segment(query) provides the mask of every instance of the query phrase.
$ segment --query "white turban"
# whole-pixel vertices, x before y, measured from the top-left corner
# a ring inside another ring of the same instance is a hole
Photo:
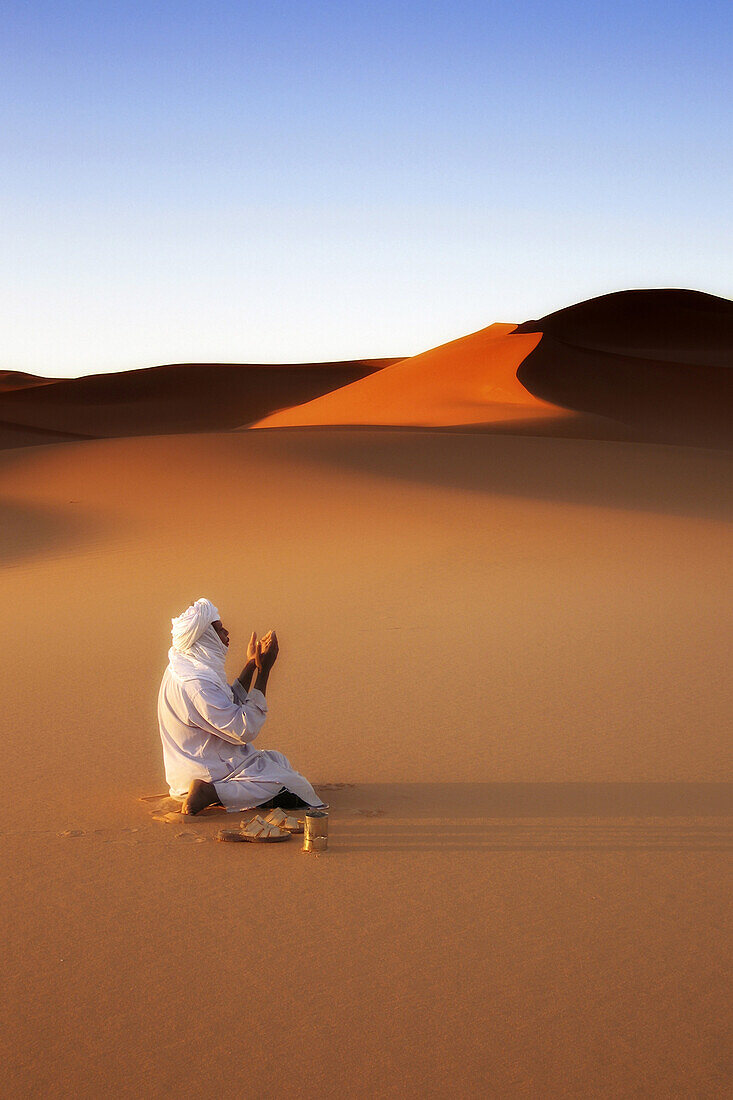
[[[199,598],[178,617],[172,619],[172,634],[173,648],[182,653],[187,653],[209,625],[220,618],[218,609],[206,598]]]
[[[219,684],[231,697],[231,690],[227,682],[224,665],[227,649],[211,624],[220,619],[219,611],[207,598],[199,598],[178,617],[172,619],[172,646],[169,651],[169,667],[172,673],[179,681],[194,680],[204,680]]]

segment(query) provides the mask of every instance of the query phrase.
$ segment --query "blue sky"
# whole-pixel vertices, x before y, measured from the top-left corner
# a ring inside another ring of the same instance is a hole
[[[499,320],[521,321],[600,293],[629,287],[681,286],[732,295],[731,6],[721,2],[516,3],[276,2],[20,3],[6,0],[2,24],[3,97],[0,106],[0,324],[3,368],[70,376],[181,361],[287,362],[412,354]]]

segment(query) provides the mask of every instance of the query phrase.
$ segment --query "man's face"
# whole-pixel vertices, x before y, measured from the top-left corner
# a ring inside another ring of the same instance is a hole
[[[225,646],[229,647],[229,633],[220,620],[216,620],[211,624],[214,629]]]

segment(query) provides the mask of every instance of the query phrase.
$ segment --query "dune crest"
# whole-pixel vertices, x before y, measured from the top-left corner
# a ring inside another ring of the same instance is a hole
[[[0,370],[0,393],[4,393],[34,387],[51,385],[58,380],[23,372],[8,370]]]

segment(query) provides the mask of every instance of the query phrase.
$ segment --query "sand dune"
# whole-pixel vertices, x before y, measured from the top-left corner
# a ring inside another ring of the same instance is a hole
[[[60,440],[88,438],[220,430],[237,427],[245,416],[255,419],[275,409],[322,394],[395,361],[366,359],[331,363],[279,365],[181,364],[132,371],[58,380],[39,379],[33,386],[13,384],[0,394],[0,448],[50,442],[50,432]]]
[[[280,366],[216,364],[185,364],[59,381],[8,373],[0,378],[0,445],[9,447],[84,438],[256,428],[323,426],[433,428],[730,447],[733,443],[733,303],[693,291],[649,290],[605,295],[520,325],[496,324],[410,358]]]
[[[336,391],[295,408],[285,409],[260,420],[254,427],[287,427],[312,425],[378,425],[434,427],[483,424],[488,420],[515,421],[539,418],[554,419],[563,412],[557,406],[536,398],[516,380],[517,367],[539,341],[539,335],[512,336],[514,325],[494,324],[480,331],[392,365]]]
[[[534,321],[528,321],[518,326],[517,331],[525,333],[540,332],[577,347],[622,355],[626,354],[643,359],[709,366],[731,366],[733,357],[733,304],[730,300],[691,290],[664,289],[625,290],[604,295],[572,305]]]
[[[0,393],[37,386],[47,385],[55,381],[52,379],[23,372],[9,371],[0,371]]]
[[[543,332],[542,339],[519,366],[518,380],[536,396],[587,413],[608,416],[627,425],[638,439],[727,447],[733,443],[733,302],[690,291],[644,289],[603,296],[519,326],[520,333]]]
[[[4,812],[0,853],[5,897],[4,975],[8,988],[0,1042],[10,1096],[165,1096],[196,1080],[202,1096],[241,1096],[243,1087],[270,1096],[501,1097],[725,1095],[729,949],[727,872],[733,847],[730,737],[730,457],[722,451],[473,433],[300,430],[99,440],[12,450],[0,454],[0,544],[5,614],[15,628],[3,654],[5,766],[20,788]],[[250,629],[278,628],[283,649],[268,694],[272,712],[258,745],[282,749],[331,802],[331,851],[312,860],[292,841],[271,849],[215,844],[216,813],[182,827],[154,819],[157,803],[137,801],[165,790],[154,706],[173,614],[202,593],[218,601],[233,636],[229,672],[237,673]]]
[[[274,413],[255,424],[256,428],[340,425],[455,427],[598,438],[724,446],[733,445],[733,303],[693,291],[628,291],[604,296],[518,326],[496,325],[393,365],[301,406]]]

